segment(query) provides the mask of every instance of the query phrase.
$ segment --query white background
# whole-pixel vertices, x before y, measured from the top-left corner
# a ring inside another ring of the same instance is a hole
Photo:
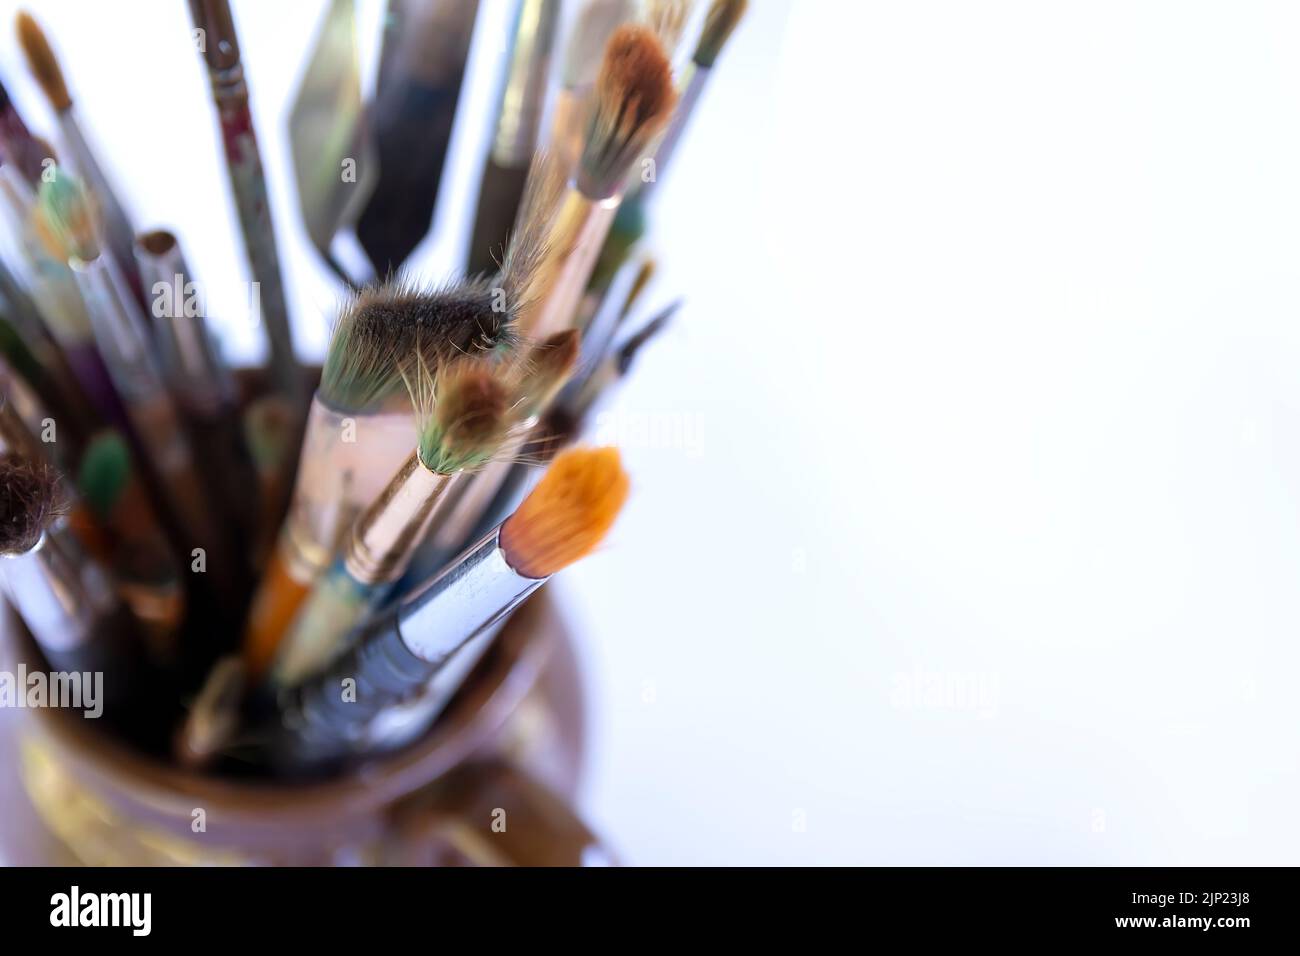
[[[675,331],[650,349],[603,431],[622,436],[636,494],[604,552],[566,574],[560,588],[579,621],[595,731],[583,806],[632,863],[1295,863],[1297,858],[1297,495],[1300,465],[1300,6],[1250,2],[754,2],[710,86],[656,208],[655,248],[663,266],[649,302],[688,297]],[[138,225],[174,224],[197,271],[211,286],[243,278],[203,71],[189,42],[186,6],[176,0],[106,4],[50,1],[33,7],[54,38],[93,141],[99,144]],[[284,119],[322,2],[235,3],[304,355],[322,350],[334,289],[307,246],[292,197]],[[425,275],[440,276],[464,239],[458,220],[484,144],[483,130],[461,128],[440,233],[418,256]],[[483,116],[494,98],[490,65],[510,4],[486,0],[466,109]],[[53,129],[6,25],[0,71],[32,127]],[[243,355],[256,340],[240,330],[233,345]]]

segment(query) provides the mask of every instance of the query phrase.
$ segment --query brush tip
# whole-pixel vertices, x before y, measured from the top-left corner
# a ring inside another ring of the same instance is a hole
[[[404,368],[416,354],[435,375],[441,366],[464,356],[484,356],[512,348],[515,342],[514,324],[517,308],[508,295],[500,295],[487,280],[470,280],[427,290],[399,280],[361,289],[343,310],[335,326],[322,372],[320,395],[330,407],[355,411],[371,411],[401,394]]]
[[[568,329],[551,335],[532,346],[525,358],[517,389],[517,400],[522,415],[527,418],[540,414],[569,379],[577,365],[581,352],[581,334],[575,329]]]
[[[597,78],[593,107],[582,158],[579,185],[593,198],[608,198],[623,186],[632,164],[665,125],[672,112],[676,99],[670,62],[662,44],[652,28],[638,24],[627,24],[618,28],[609,39]]]
[[[747,0],[714,0],[707,14],[693,59],[698,66],[705,68],[712,68],[721,50],[747,10]]]
[[[61,112],[71,107],[72,103],[61,69],[45,34],[35,19],[25,11],[19,11],[16,17],[16,31],[30,69],[33,75],[56,111]]]
[[[451,474],[483,464],[498,450],[510,426],[510,396],[497,372],[484,361],[462,360],[445,367],[438,375],[436,385],[430,383],[422,390],[412,390],[416,394],[432,395],[432,404],[417,401],[417,414],[421,419],[419,457],[427,469],[439,474]]]
[[[508,562],[519,574],[533,578],[545,578],[574,563],[596,548],[612,526],[627,497],[630,483],[616,448],[607,447],[592,449],[570,449],[558,454],[540,482],[502,526],[499,541]]]
[[[0,456],[0,554],[15,555],[26,553],[37,545],[48,526],[60,512],[59,485],[59,474],[46,463],[11,453]]]

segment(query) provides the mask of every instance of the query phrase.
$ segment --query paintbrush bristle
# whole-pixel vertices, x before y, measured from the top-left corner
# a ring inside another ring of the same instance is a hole
[[[61,68],[44,32],[34,18],[25,11],[20,11],[16,18],[16,27],[19,40],[31,71],[56,112],[62,112],[71,107],[72,103]]]
[[[360,290],[344,308],[334,328],[320,381],[320,399],[334,409],[359,412],[374,411],[402,394],[405,365],[417,356],[436,377],[441,366],[459,357],[486,356],[511,350],[515,343],[514,321],[519,307],[486,279],[475,279],[425,291],[398,280]]]
[[[426,468],[438,474],[453,474],[485,464],[501,446],[512,423],[510,394],[497,369],[484,360],[460,359],[440,370],[435,381],[424,366],[410,373],[410,386],[419,428],[419,458]]]
[[[609,40],[596,84],[591,114],[579,167],[578,186],[589,198],[602,199],[615,195],[623,186],[636,159],[648,153],[648,147],[669,119],[676,101],[670,63],[661,43],[652,29],[639,25],[626,25],[619,28]]]
[[[577,330],[570,329],[553,334],[532,347],[525,359],[517,387],[517,406],[522,417],[528,418],[541,413],[565,385],[577,364],[581,349],[581,337]]]
[[[666,50],[674,50],[680,41],[686,23],[690,16],[693,0],[648,0],[643,20],[656,33]]]
[[[618,449],[607,447],[596,449],[569,449],[558,455],[536,487],[502,525],[498,539],[510,566],[525,577],[545,578],[570,565],[594,550],[612,526],[628,494],[629,480],[622,467]]]
[[[696,50],[692,58],[697,65],[704,68],[712,68],[720,52],[746,11],[747,7],[747,0],[714,0],[706,16]]]
[[[78,259],[84,262],[92,261],[100,255],[96,232],[96,211],[92,195],[77,178],[60,167],[51,167],[51,176],[42,181],[38,196],[39,215],[35,218],[42,238],[53,254],[68,259]]]
[[[0,456],[0,554],[15,555],[26,553],[35,547],[50,524],[61,512],[58,473],[47,463],[11,453]]]

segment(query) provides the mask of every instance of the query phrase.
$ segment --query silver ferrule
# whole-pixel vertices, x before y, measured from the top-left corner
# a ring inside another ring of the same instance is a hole
[[[156,230],[137,237],[135,253],[158,346],[163,375],[177,397],[187,409],[200,414],[215,415],[232,404],[234,392],[233,382],[208,331],[203,311],[192,311],[187,304],[192,298],[193,280],[175,236],[166,230]],[[206,305],[204,296],[197,299]]]
[[[407,649],[418,658],[430,663],[440,662],[462,645],[503,618],[545,581],[521,575],[509,565],[499,543],[499,525],[427,587],[404,601],[397,613],[397,628]]]
[[[48,653],[60,654],[78,649],[92,640],[101,621],[114,611],[115,599],[111,586],[101,569],[81,552],[66,525],[60,524],[46,532],[32,549],[22,554],[0,558],[7,596],[40,646]]]
[[[141,332],[143,323],[139,318],[139,308],[115,263],[102,253],[87,262],[74,256],[69,258],[69,263],[86,305],[97,344],[115,385],[125,400],[130,401],[150,397],[162,389],[161,379],[148,345]]]
[[[530,161],[537,141],[542,110],[544,103],[559,6],[558,0],[524,0],[520,9],[513,50],[506,79],[491,157],[500,166],[509,168],[526,166]]]

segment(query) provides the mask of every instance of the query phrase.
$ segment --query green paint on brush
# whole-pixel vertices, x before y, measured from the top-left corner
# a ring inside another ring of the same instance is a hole
[[[78,489],[84,501],[96,518],[104,520],[110,515],[130,482],[132,473],[131,454],[127,444],[120,434],[114,431],[105,431],[97,434],[90,441],[83,456],[77,479]]]
[[[47,179],[43,177],[38,196],[38,206],[41,217],[52,239],[56,241],[67,257],[89,262],[98,257],[99,251],[95,233],[95,216],[92,196],[75,176],[56,165]]]
[[[439,377],[435,388],[426,373],[411,391],[419,428],[418,456],[425,468],[437,474],[449,475],[485,464],[502,444],[511,426],[511,395],[497,371],[486,363],[461,361],[445,369]]]

